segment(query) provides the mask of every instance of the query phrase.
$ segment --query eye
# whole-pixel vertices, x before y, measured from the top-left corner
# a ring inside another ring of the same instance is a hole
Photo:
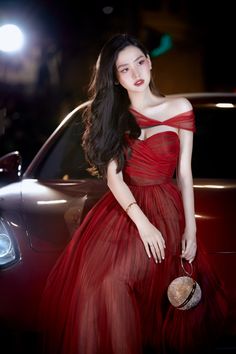
[[[120,73],[124,73],[128,72],[128,68],[125,68],[121,70]]]
[[[138,63],[139,65],[143,65],[145,63],[145,59],[141,59]]]

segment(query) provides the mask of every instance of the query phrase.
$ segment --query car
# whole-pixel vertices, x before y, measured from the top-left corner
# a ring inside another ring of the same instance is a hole
[[[86,214],[108,189],[104,181],[89,174],[88,167],[81,144],[81,139],[83,132],[83,114],[87,101],[70,112],[44,144],[23,174],[21,175],[22,158],[16,150],[0,158],[0,305],[0,319],[6,328],[24,331],[36,331],[36,321],[41,295],[48,275],[55,262],[70,240]],[[178,95],[187,97],[193,105],[196,119],[192,164],[193,171],[197,229],[198,236],[204,244],[217,273],[228,291],[231,317],[227,329],[229,336],[236,335],[236,274],[233,270],[236,264],[236,179],[234,158],[235,144],[236,109],[236,94],[218,93],[187,93]]]

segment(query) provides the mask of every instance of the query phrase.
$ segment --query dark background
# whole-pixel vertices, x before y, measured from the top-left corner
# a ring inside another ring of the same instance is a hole
[[[223,91],[232,92],[236,91],[236,79],[234,45],[235,37],[233,2],[226,0],[222,2],[181,0],[144,1],[138,0],[102,1],[70,1],[40,0],[19,1],[0,1],[0,25],[11,22],[20,26],[26,37],[26,44],[22,51],[13,55],[0,53],[0,156],[14,150],[19,150],[23,157],[23,168],[27,165],[46,139],[66,114],[87,98],[87,90],[93,66],[103,43],[114,34],[118,32],[128,32],[138,37],[146,46],[150,52],[161,46],[163,35],[168,35],[172,44],[170,48],[159,55],[152,57],[154,77],[157,85],[164,94],[207,91]]]

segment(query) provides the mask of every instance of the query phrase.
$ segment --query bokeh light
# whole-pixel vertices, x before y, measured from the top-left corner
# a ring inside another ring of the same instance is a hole
[[[22,31],[16,25],[12,24],[7,24],[0,27],[0,51],[7,52],[9,52],[8,53],[17,51],[21,49],[24,43],[24,37]]]

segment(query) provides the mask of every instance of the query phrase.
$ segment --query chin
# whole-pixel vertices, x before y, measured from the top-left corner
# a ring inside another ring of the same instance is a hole
[[[135,92],[143,92],[150,86],[148,85],[145,84],[141,85],[142,86],[132,88],[132,90],[130,91]]]

